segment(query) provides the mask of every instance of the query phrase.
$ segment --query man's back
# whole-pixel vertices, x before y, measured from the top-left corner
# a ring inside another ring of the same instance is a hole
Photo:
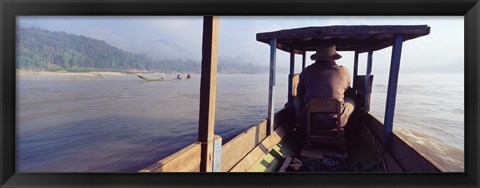
[[[304,69],[300,75],[300,77],[297,89],[297,94],[300,99],[303,99],[303,101],[294,100],[295,109],[297,122],[304,128],[306,124],[306,110],[305,105],[313,98],[331,98],[338,99],[344,102],[342,106],[341,123],[342,121],[341,127],[345,126],[355,107],[355,102],[353,98],[348,97],[344,98],[344,93],[350,85],[350,75],[347,68],[336,64],[335,60],[340,59],[342,56],[336,53],[336,48],[334,44],[326,44],[317,48],[316,53],[311,56],[310,58],[316,62]],[[312,121],[321,122],[324,127],[319,127],[323,129],[334,128],[335,126],[335,121],[331,115],[332,114],[318,113],[312,113]]]
[[[346,67],[341,66],[337,65],[334,61],[328,61],[326,62],[317,62],[307,67],[300,75],[300,79],[298,91],[299,96],[304,99],[305,103],[314,98],[332,98],[344,100],[344,93],[350,84],[350,75]]]

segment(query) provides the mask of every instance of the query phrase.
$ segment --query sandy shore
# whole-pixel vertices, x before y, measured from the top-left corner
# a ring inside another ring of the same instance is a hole
[[[42,71],[22,70],[16,70],[17,76],[35,76],[56,77],[63,77],[84,78],[102,77],[106,76],[123,76],[128,75],[128,74],[117,72],[56,72]]]

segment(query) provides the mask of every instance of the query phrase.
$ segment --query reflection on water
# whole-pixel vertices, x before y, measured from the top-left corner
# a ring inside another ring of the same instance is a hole
[[[19,77],[17,83],[17,170],[24,172],[127,172],[136,171],[196,141],[198,128],[199,92],[199,75],[193,75],[192,80],[147,82],[132,75],[126,76],[86,78],[26,76]],[[439,81],[435,79],[419,79],[422,81],[411,82],[400,78],[395,119],[395,132],[420,151],[450,171],[463,171],[463,116],[463,77],[458,76]],[[216,125],[215,130],[225,142],[248,127],[257,123],[267,115],[268,83],[268,75],[229,75],[219,74],[217,84]],[[372,97],[372,113],[382,120],[385,106],[386,82],[377,76]],[[285,104],[287,91],[286,75],[277,75],[275,109],[280,109]]]

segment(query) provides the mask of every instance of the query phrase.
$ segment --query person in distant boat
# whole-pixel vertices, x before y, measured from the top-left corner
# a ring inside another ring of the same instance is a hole
[[[350,84],[351,84],[349,71],[346,67],[336,64],[335,60],[340,59],[342,56],[336,53],[336,45],[332,44],[326,44],[317,48],[316,53],[311,56],[311,59],[315,61],[314,63],[304,69],[300,74],[297,89],[297,94],[300,100],[294,100],[294,105],[296,113],[296,117],[298,124],[302,127],[306,126],[306,105],[308,101],[314,98],[333,98],[343,101],[341,119],[341,126],[344,127],[347,123],[348,119],[352,113],[355,107],[355,103],[354,99],[345,95],[351,92]],[[312,121],[320,122],[324,125],[327,125],[331,127],[321,127],[321,129],[331,129],[336,127],[332,115],[323,113],[312,113]]]
[[[189,73],[187,76],[187,79],[190,79],[191,77],[191,75]]]
[[[177,79],[182,79],[181,75],[179,73],[177,76]]]

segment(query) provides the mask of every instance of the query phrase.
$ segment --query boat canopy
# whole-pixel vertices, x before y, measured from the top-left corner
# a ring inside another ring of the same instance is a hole
[[[295,58],[295,54],[302,54],[302,69],[305,69],[306,55],[306,51],[316,51],[317,47],[327,43],[335,43],[337,51],[354,51],[354,88],[357,82],[355,80],[358,76],[358,61],[360,53],[368,52],[366,72],[364,76],[364,101],[363,110],[364,114],[368,113],[370,108],[371,80],[373,77],[372,72],[373,52],[379,50],[392,46],[392,55],[390,65],[389,77],[385,112],[383,144],[385,148],[389,147],[392,136],[394,111],[402,46],[403,42],[419,37],[430,34],[430,27],[426,25],[336,25],[338,26],[309,27],[289,29],[270,32],[256,33],[256,40],[270,45],[270,67],[269,90],[268,123],[271,131],[273,129],[274,115],[273,101],[276,69],[276,50],[280,49],[290,54],[290,69],[288,85],[288,107],[293,108],[293,97],[291,93],[293,86],[292,82],[294,73]]]
[[[272,39],[277,39],[277,48],[287,52],[292,52],[296,54],[302,54],[307,51],[315,51],[317,46],[322,43],[333,42],[336,46],[337,51],[355,51],[360,53],[367,52],[371,50],[376,51],[393,45],[395,36],[399,34],[403,35],[403,41],[405,41],[430,34],[430,27],[426,25],[380,25],[376,26],[364,25],[341,25],[339,26],[309,27],[281,30],[272,32],[257,33],[256,37],[257,41],[269,44]]]

